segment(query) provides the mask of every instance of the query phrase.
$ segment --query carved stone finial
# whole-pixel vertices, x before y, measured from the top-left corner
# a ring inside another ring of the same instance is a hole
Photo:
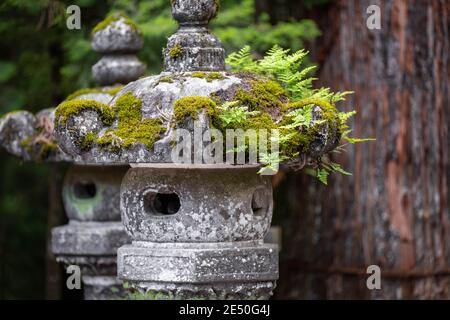
[[[165,67],[165,71],[172,72],[197,71],[225,71],[225,52],[219,40],[212,34],[208,31],[207,26],[210,20],[215,17],[219,9],[219,0],[172,0],[172,12],[173,16],[178,22],[180,27],[178,31],[169,38],[167,47],[164,51]]]
[[[93,31],[92,42],[92,46],[93,50],[104,55],[92,68],[93,77],[98,84],[104,86],[118,84],[125,84],[138,79],[145,71],[145,64],[138,60],[136,53],[142,48],[143,42],[142,34],[134,23],[127,17],[120,15],[115,15],[107,18],[96,26]]]

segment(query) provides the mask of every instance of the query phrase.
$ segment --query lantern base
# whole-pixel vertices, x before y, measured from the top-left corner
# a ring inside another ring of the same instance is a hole
[[[131,285],[141,293],[140,298],[155,299],[268,299],[271,295],[278,277],[278,246],[257,241],[206,243],[156,243],[139,241],[119,248],[118,253],[118,277]]]

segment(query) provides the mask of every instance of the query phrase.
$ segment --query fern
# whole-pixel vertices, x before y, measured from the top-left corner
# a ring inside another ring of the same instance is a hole
[[[238,101],[232,102],[226,102],[221,106],[217,107],[222,111],[219,118],[225,126],[233,125],[237,125],[241,124],[245,122],[249,116],[253,116],[258,114],[258,111],[251,111],[253,112],[248,111],[248,107],[240,106]]]
[[[234,72],[251,72],[269,77],[279,82],[287,90],[291,105],[302,105],[284,115],[290,118],[288,124],[279,127],[286,130],[284,134],[277,138],[279,143],[287,145],[296,139],[302,130],[321,123],[326,120],[313,121],[313,109],[314,101],[320,101],[333,107],[337,102],[344,101],[351,91],[339,92],[332,92],[330,88],[314,88],[313,83],[316,79],[311,75],[316,67],[307,64],[308,51],[302,50],[292,52],[288,49],[283,49],[277,45],[271,48],[262,59],[258,60],[253,59],[251,47],[247,46],[227,58],[227,63]],[[307,168],[307,172],[319,179],[322,183],[327,184],[329,175],[334,172],[346,175],[352,175],[338,164],[331,162],[327,156],[324,156],[316,162],[318,169]],[[343,143],[334,150],[342,153],[344,145],[376,140],[369,138],[357,138],[349,137],[350,132],[348,122],[356,113],[355,111],[338,113],[339,128],[342,135],[341,139]],[[234,105],[224,106],[224,114],[219,117],[227,124],[244,122],[248,110],[240,106]],[[278,155],[264,155],[262,162],[267,165],[260,172],[266,172],[278,166],[280,162],[299,155],[293,152],[288,158]],[[309,104],[302,102],[306,101],[313,101]]]
[[[318,169],[317,172],[316,176],[324,185],[328,185],[328,181],[329,171],[328,171],[324,169]]]
[[[253,59],[251,50],[251,46],[246,46],[239,51],[230,54],[226,60],[226,63],[231,67],[232,71],[238,72],[240,71],[253,72],[257,72],[258,65]]]
[[[261,155],[260,163],[261,162],[265,166],[260,169],[258,173],[260,174],[267,175],[271,175],[276,172],[277,172],[279,167],[280,163],[288,159],[287,157],[283,156],[278,152],[273,152],[271,153],[266,153]]]
[[[289,113],[288,116],[292,118],[292,123],[288,125],[284,126],[280,128],[292,129],[300,127],[305,127],[307,128],[311,126],[312,120],[312,116],[313,108],[312,105],[301,108],[299,108]]]

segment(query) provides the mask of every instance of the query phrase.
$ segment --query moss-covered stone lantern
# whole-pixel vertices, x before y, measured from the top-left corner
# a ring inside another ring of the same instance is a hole
[[[232,73],[225,70],[225,53],[219,40],[207,30],[207,23],[218,13],[218,0],[172,0],[172,12],[181,27],[168,41],[168,47],[164,49],[165,71],[158,75],[140,79],[125,86],[106,104],[86,102],[82,104],[66,103],[56,109],[55,126],[59,146],[77,161],[100,165],[131,165],[121,185],[120,205],[123,223],[133,242],[118,249],[118,276],[146,298],[266,299],[271,296],[278,278],[278,246],[262,241],[270,227],[273,209],[271,178],[259,169],[267,153],[262,154],[262,136],[257,136],[259,157],[238,165],[235,160],[240,156],[249,157],[251,147],[239,151],[229,150],[221,138],[229,130],[253,130],[257,133],[267,130],[270,134],[270,146],[274,149],[277,130],[289,130],[297,139],[288,145],[279,144],[284,150],[271,153],[276,156],[282,151],[294,155],[288,164],[298,167],[333,149],[340,140],[336,114],[327,104],[317,105],[313,100],[302,105],[292,103],[286,89],[271,77],[247,72]],[[310,129],[305,133],[299,131],[298,126],[290,126],[292,110],[307,106],[311,108]]]

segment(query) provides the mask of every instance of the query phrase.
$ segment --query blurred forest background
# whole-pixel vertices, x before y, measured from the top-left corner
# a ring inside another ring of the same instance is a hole
[[[359,110],[354,122],[356,136],[377,137],[377,142],[350,148],[340,161],[355,175],[351,177],[332,177],[328,188],[304,174],[282,173],[276,177],[274,224],[283,226],[280,279],[275,298],[450,298],[450,217],[448,195],[450,187],[449,153],[450,101],[450,3],[445,0],[414,1],[400,0],[221,0],[221,14],[211,25],[229,53],[249,44],[259,56],[275,44],[294,50],[305,48],[311,51],[311,62],[319,65],[316,75],[320,84],[336,90],[352,90],[356,92],[344,108]],[[100,57],[90,49],[90,30],[109,13],[121,11],[136,21],[144,34],[145,46],[138,56],[147,63],[149,75],[160,72],[162,67],[161,50],[177,26],[171,18],[169,0],[2,0],[0,8],[0,114],[20,109],[36,112],[42,108],[54,107],[74,90],[95,86],[91,77],[91,67]],[[0,150],[1,183],[0,188],[0,299],[29,298],[80,298],[77,293],[63,291],[64,273],[47,250],[50,228],[66,222],[60,199],[60,187],[65,167],[58,165],[22,163]],[[365,287],[366,269],[369,264],[381,265],[383,277],[383,290],[371,292]],[[82,30],[67,30],[65,8],[72,4],[81,6]],[[366,28],[367,9],[372,3],[381,7],[382,27],[379,31]]]

